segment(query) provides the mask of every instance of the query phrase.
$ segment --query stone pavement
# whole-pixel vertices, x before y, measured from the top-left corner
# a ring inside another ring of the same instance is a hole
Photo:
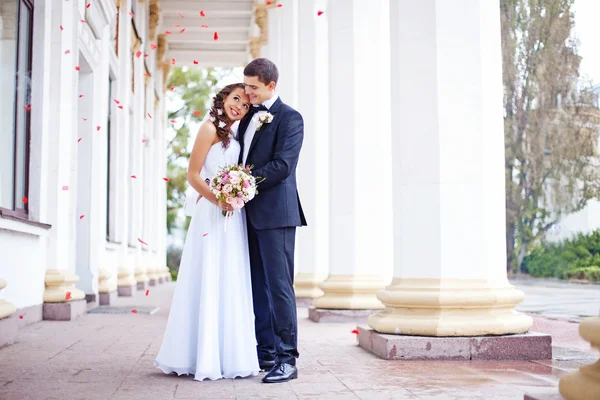
[[[527,362],[468,362],[383,361],[358,347],[355,335],[351,333],[356,324],[342,323],[338,324],[314,323],[307,319],[307,308],[299,307],[299,379],[289,383],[270,385],[260,383],[260,377],[244,379],[198,382],[188,377],[161,374],[151,363],[160,345],[174,283],[150,289],[149,297],[140,292],[134,298],[119,298],[117,303],[131,307],[158,305],[161,309],[153,315],[135,314],[87,314],[73,322],[57,322],[45,321],[25,327],[20,332],[19,343],[0,349],[0,400],[64,400],[123,399],[132,400],[193,399],[353,399],[523,399],[525,393],[553,399],[556,394],[558,381],[562,375],[598,358],[577,334],[577,324],[562,320],[553,320],[535,316],[535,330],[550,333],[555,337],[555,359]]]

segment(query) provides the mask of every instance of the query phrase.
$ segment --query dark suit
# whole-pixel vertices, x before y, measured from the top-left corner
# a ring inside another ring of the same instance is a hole
[[[272,122],[263,124],[256,132],[250,144],[246,164],[254,166],[253,175],[265,179],[258,186],[258,195],[245,206],[247,219],[252,282],[258,357],[265,360],[294,364],[298,356],[297,345],[297,321],[295,296],[293,287],[295,231],[297,226],[305,226],[306,222],[299,199],[296,182],[296,169],[304,135],[303,117],[295,110],[277,99],[268,111],[274,116]],[[252,110],[241,122],[237,133],[241,148],[239,161],[241,165],[244,152],[244,135],[254,113]]]

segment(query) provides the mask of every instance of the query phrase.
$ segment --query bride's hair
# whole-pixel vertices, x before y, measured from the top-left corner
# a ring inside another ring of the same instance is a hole
[[[245,86],[242,82],[228,85],[221,89],[221,91],[215,95],[212,106],[209,112],[212,121],[217,131],[217,135],[222,143],[223,148],[228,148],[230,141],[230,130],[233,123],[227,116],[224,110],[224,100],[237,88],[245,89]],[[225,126],[220,127],[220,122],[224,122]]]

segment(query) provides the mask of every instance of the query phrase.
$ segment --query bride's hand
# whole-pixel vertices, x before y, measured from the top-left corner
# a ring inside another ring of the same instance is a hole
[[[234,211],[233,207],[229,204],[218,201],[217,201],[216,205],[222,210],[227,212],[231,212]]]

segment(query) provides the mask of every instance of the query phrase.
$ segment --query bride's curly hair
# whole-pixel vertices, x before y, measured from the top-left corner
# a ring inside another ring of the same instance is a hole
[[[227,116],[224,110],[224,101],[234,90],[240,88],[245,90],[245,85],[242,83],[235,83],[226,86],[218,93],[217,93],[213,99],[213,103],[209,112],[212,121],[217,131],[217,135],[221,141],[223,148],[228,148],[230,141],[230,130],[233,123]],[[220,127],[220,122],[223,122],[226,126]]]

